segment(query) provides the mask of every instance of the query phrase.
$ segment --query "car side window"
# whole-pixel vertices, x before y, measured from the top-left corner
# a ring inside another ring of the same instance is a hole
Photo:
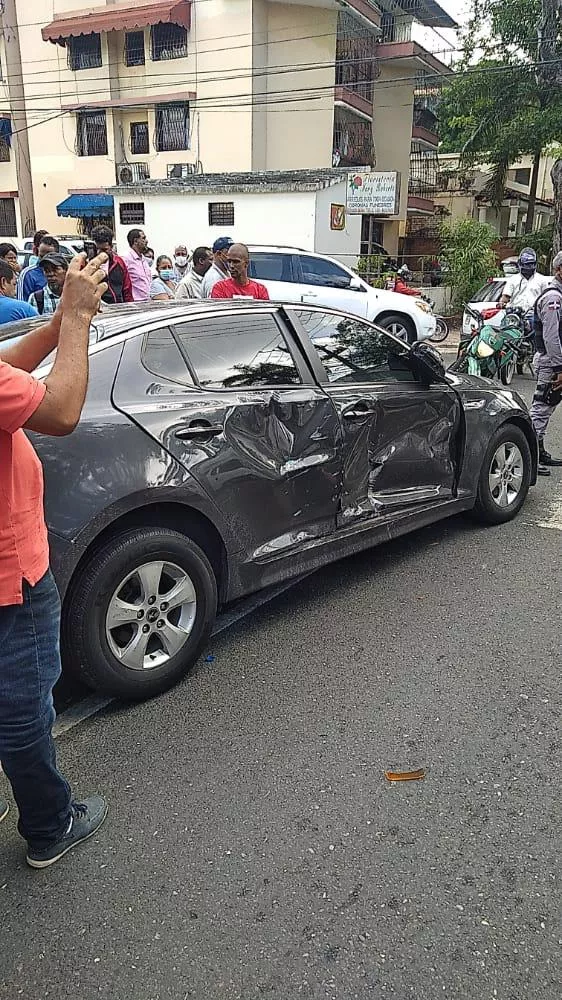
[[[296,315],[308,334],[331,385],[343,385],[347,384],[416,381],[407,359],[408,349],[388,336],[385,331],[367,323],[344,316],[313,310],[295,310]]]
[[[223,315],[207,320],[194,320],[175,325],[175,331],[202,388],[216,390],[300,385],[302,381],[286,341],[272,313]]]
[[[248,274],[251,278],[261,280],[267,280],[285,282],[290,282],[294,281],[291,255],[286,253],[276,253],[264,251],[262,252],[252,252],[251,255]]]
[[[145,338],[142,354],[142,362],[145,368],[153,374],[166,379],[188,385],[194,385],[193,378],[169,327],[159,329],[150,331]]]
[[[299,255],[298,258],[302,271],[302,279],[304,283],[325,286],[340,288],[345,288],[349,287],[351,276],[342,268],[331,261],[321,258],[305,255]]]

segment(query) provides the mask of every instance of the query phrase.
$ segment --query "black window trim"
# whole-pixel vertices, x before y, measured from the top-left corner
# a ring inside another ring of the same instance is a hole
[[[140,361],[143,368],[152,375],[162,381],[171,383],[173,385],[179,385],[189,391],[201,391],[200,387],[196,381],[192,367],[186,358],[180,342],[173,327],[173,320],[162,326],[153,327],[145,331],[141,343]],[[187,373],[191,376],[192,384],[175,379],[170,374],[163,375],[159,372],[155,372],[146,362],[145,358],[149,338],[154,333],[161,333],[167,331],[179,352],[180,356],[186,367]]]
[[[400,380],[393,382],[386,380],[368,382],[362,381],[338,385],[330,382],[326,371],[307,331],[298,315],[299,311],[312,311],[324,313],[332,313],[348,319],[367,324],[399,344],[403,343],[393,336],[386,330],[375,323],[362,317],[320,306],[310,306],[306,303],[295,304],[286,307],[286,311],[291,314],[290,321],[298,332],[304,352],[318,382],[323,389],[329,393],[339,393],[350,390],[368,393],[371,386],[381,390],[393,385],[397,388],[404,386],[415,386],[419,388],[424,388],[414,375],[412,381]],[[445,384],[436,382],[435,387],[445,388]]]
[[[179,336],[176,330],[176,324],[194,322],[214,318],[208,314],[198,314],[197,316],[177,317],[170,320],[170,328],[190,373],[194,380],[194,388],[201,392],[222,394],[258,393],[264,390],[279,391],[294,391],[299,388],[293,384],[249,387],[215,388],[210,389],[200,384],[197,375]],[[307,387],[316,386],[316,382],[306,362],[306,354],[304,358],[297,339],[287,318],[284,314],[284,310],[279,308],[260,309],[258,313],[272,316],[281,334],[286,340],[292,360],[301,379],[300,387]],[[230,316],[251,315],[256,315],[257,311],[250,308],[221,312],[216,314],[217,319]]]

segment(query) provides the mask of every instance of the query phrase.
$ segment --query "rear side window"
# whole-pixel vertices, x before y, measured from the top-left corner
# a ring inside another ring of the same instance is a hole
[[[146,337],[143,349],[142,360],[144,367],[154,375],[183,384],[193,385],[193,381],[187,365],[168,327],[151,331]]]
[[[302,381],[285,339],[271,312],[252,315],[248,314],[223,316],[207,320],[195,320],[174,326],[175,331],[202,388],[214,390],[298,385]]]
[[[267,280],[285,282],[291,282],[295,280],[293,275],[292,258],[291,254],[279,253],[270,253],[265,252],[252,252],[250,261],[249,272],[250,277],[260,280]]]

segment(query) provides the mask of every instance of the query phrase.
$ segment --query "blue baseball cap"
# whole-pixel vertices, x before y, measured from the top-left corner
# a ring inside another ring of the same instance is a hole
[[[217,238],[213,244],[212,249],[214,253],[229,249],[234,243],[233,239],[229,237],[223,236],[224,237]]]

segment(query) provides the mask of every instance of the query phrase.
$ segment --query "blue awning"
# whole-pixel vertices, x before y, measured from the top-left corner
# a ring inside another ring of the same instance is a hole
[[[88,217],[113,217],[114,207],[114,200],[112,196],[104,194],[73,194],[66,199],[57,206],[57,213],[59,217],[85,218]]]

